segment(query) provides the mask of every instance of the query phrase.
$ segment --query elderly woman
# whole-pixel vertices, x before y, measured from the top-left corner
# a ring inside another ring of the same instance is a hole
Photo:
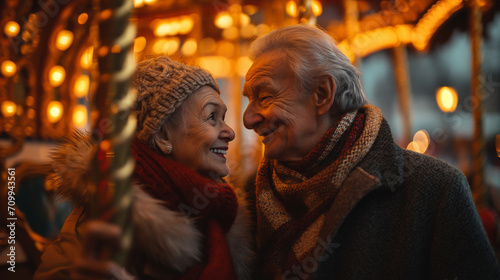
[[[251,237],[248,230],[248,216],[242,201],[238,201],[234,190],[221,179],[229,173],[225,157],[229,142],[235,138],[234,131],[224,122],[226,107],[220,96],[219,87],[211,75],[202,69],[173,61],[166,57],[156,57],[139,63],[134,82],[138,92],[138,97],[135,105],[138,120],[136,137],[131,146],[136,162],[133,178],[134,201],[132,211],[132,221],[134,228],[134,242],[126,270],[112,266],[110,262],[93,261],[89,254],[83,256],[84,238],[89,227],[95,242],[113,236],[113,226],[85,220],[85,206],[88,201],[89,161],[95,149],[95,144],[89,135],[75,134],[57,150],[54,156],[56,170],[51,179],[58,187],[62,195],[72,200],[76,207],[65,223],[57,240],[47,248],[42,258],[42,263],[33,279],[68,279],[71,272],[79,277],[92,279],[113,277],[127,279],[131,274],[140,279],[250,279]]]

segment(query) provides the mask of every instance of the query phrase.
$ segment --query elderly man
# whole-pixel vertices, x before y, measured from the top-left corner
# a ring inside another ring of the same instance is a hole
[[[388,124],[377,107],[368,105],[361,86],[358,72],[336,46],[332,38],[320,29],[305,25],[294,25],[275,30],[255,41],[250,50],[254,62],[247,74],[243,94],[250,100],[243,117],[245,127],[253,130],[261,137],[266,149],[258,172],[255,191],[257,224],[257,241],[262,279],[500,279],[500,268],[480,222],[466,179],[459,170],[437,159],[405,150],[395,144]]]

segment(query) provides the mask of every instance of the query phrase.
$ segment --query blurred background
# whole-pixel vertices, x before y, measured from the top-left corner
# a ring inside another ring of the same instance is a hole
[[[238,188],[252,181],[262,154],[262,147],[254,132],[244,129],[241,118],[247,102],[241,95],[245,74],[252,62],[247,55],[248,46],[257,36],[265,34],[274,28],[297,23],[317,24],[331,34],[342,50],[360,70],[365,93],[370,102],[380,108],[391,126],[396,142],[402,147],[439,158],[459,168],[467,177],[486,229],[493,244],[497,241],[497,215],[500,209],[500,0],[390,0],[386,1],[366,0],[268,0],[264,1],[226,0],[137,0],[130,1],[131,21],[137,29],[133,46],[134,57],[138,60],[154,55],[167,55],[175,59],[206,68],[217,78],[222,90],[222,97],[229,109],[227,119],[236,132],[236,139],[230,146],[228,160],[231,171],[228,180]],[[24,259],[29,270],[37,266],[37,257],[47,242],[56,238],[60,227],[71,210],[71,205],[54,197],[52,187],[44,182],[45,175],[52,169],[49,154],[57,141],[75,129],[92,131],[99,112],[95,105],[99,74],[97,63],[99,1],[67,0],[7,0],[0,3],[0,151],[2,220],[7,199],[7,168],[16,168],[16,199],[17,213],[26,222],[16,229],[25,251]],[[7,232],[3,228],[1,250],[5,249]]]

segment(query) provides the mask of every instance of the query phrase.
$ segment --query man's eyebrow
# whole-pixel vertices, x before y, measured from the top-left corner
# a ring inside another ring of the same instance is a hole
[[[249,91],[252,92],[258,92],[263,88],[269,88],[274,89],[273,83],[271,82],[267,79],[259,79],[259,81],[254,84],[251,85],[245,84],[243,91],[243,95],[247,97],[249,96]]]

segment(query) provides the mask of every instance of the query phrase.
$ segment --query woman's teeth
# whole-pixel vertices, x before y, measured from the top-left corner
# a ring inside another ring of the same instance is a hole
[[[219,154],[226,155],[227,151],[226,150],[218,149],[210,149],[211,152]]]

